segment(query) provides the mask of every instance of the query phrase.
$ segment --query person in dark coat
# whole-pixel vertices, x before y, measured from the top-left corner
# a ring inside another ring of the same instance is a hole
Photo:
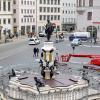
[[[36,48],[36,55],[38,58],[39,54],[39,48]]]
[[[43,52],[41,52],[41,58],[43,58]]]
[[[33,50],[34,55],[32,56],[36,57],[36,54],[37,50],[35,46]]]

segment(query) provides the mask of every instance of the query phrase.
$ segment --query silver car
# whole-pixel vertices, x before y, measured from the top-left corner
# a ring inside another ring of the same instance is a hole
[[[82,44],[81,40],[77,38],[76,38],[72,40],[71,45],[73,45],[77,46]]]

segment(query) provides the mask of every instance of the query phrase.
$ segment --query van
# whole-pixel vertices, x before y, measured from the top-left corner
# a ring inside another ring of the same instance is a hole
[[[78,38],[82,41],[88,41],[86,40],[90,39],[90,32],[75,32],[71,34],[70,33],[69,40],[70,41],[71,41],[75,38]]]

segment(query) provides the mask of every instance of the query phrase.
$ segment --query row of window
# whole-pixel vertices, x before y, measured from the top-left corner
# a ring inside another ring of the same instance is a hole
[[[60,8],[58,7],[59,8],[55,7],[40,7],[39,10],[41,12],[49,12],[54,13],[52,12],[56,13],[59,13],[60,12]]]
[[[11,24],[11,19],[9,18],[6,19],[5,17],[4,19],[0,19],[0,24]]]
[[[32,1],[26,0],[21,0],[21,4],[24,5],[35,5],[35,2],[31,0]],[[13,4],[16,4],[16,0],[13,0]]]
[[[54,20],[60,20],[60,15],[40,15],[39,18],[39,20],[42,20],[40,21],[45,20],[49,20],[47,19]]]
[[[82,7],[83,5],[83,8],[86,4],[84,3],[88,0],[77,0],[77,6]],[[93,5],[93,0],[89,0],[89,7],[92,7]]]
[[[63,6],[70,7],[75,7],[77,5],[73,3],[63,3]]]
[[[56,5],[60,5],[60,0],[40,0],[40,4],[47,4]]]
[[[34,9],[21,9],[21,13],[24,14],[32,14],[33,13],[34,15],[35,11]],[[15,14],[16,13],[16,9],[13,9],[13,13]]]
[[[35,19],[33,18],[21,18],[21,22],[23,23],[27,23],[32,22],[30,23],[35,22]]]
[[[26,14],[32,14],[33,13],[34,14],[35,13],[35,9],[21,9],[21,13],[24,14],[28,13]]]
[[[63,15],[64,13],[67,14],[75,14],[75,11],[73,9],[72,11],[68,10],[64,11],[63,9]]]
[[[9,1],[2,1],[4,2],[0,1],[0,11],[3,11],[1,10],[6,11],[11,11],[11,2]]]
[[[76,19],[75,21],[75,18],[63,18],[63,23],[75,23]]]

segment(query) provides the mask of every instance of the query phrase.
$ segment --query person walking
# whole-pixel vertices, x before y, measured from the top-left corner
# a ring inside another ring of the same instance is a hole
[[[38,58],[39,54],[39,48],[36,48],[36,55]]]
[[[43,52],[41,52],[41,57],[43,60]]]
[[[33,54],[34,52],[33,57],[36,57],[36,53],[37,51],[36,47],[34,47],[33,52]]]

